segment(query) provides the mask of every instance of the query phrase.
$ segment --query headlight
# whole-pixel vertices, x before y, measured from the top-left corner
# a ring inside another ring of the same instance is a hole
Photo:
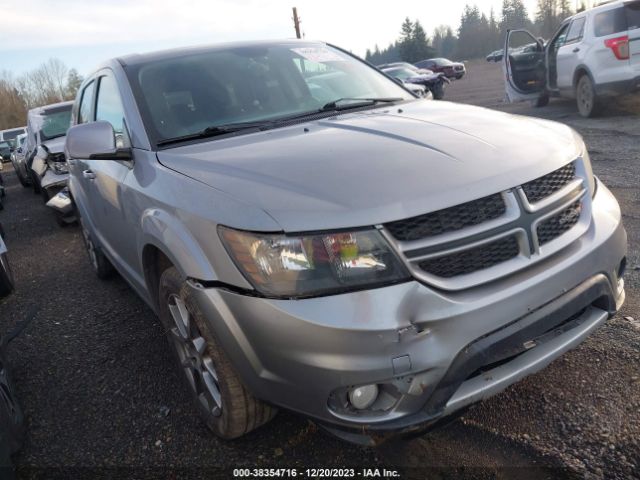
[[[581,135],[574,130],[572,130],[578,149],[578,154],[582,159],[582,163],[584,167],[586,176],[588,183],[589,192],[592,197],[595,195],[596,187],[595,178],[592,169],[589,153],[585,143]]]
[[[291,297],[318,295],[343,292],[349,290],[401,282],[409,278],[409,274],[378,230],[368,230],[298,236],[289,236],[282,234],[264,234],[244,232],[219,226],[219,232],[225,247],[237,266],[254,288],[265,295]]]

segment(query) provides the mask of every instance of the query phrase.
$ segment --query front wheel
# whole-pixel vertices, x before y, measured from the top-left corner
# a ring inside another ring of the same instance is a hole
[[[578,109],[581,116],[588,118],[596,116],[600,110],[600,105],[596,94],[594,85],[589,76],[585,74],[579,80],[576,87],[576,100]]]
[[[240,437],[269,421],[277,413],[274,408],[253,397],[243,385],[225,353],[219,344],[198,306],[185,286],[184,280],[175,267],[170,267],[161,274],[159,290],[159,316],[175,354],[178,368],[191,394],[200,415],[208,427],[219,437],[229,439]]]
[[[544,107],[548,105],[550,99],[548,94],[543,94],[533,101],[533,105],[535,108],[539,108]]]

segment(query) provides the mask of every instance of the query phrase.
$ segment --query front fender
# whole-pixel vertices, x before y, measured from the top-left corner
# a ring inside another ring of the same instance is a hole
[[[139,250],[140,263],[143,264],[143,250],[146,245],[153,245],[164,253],[178,270],[183,277],[203,280],[214,281],[218,279],[210,262],[200,246],[184,224],[178,219],[166,211],[155,208],[150,208],[143,213],[141,220],[142,235]]]

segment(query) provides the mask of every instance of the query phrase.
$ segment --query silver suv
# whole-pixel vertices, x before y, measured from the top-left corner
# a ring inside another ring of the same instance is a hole
[[[238,437],[269,421],[279,406],[307,415],[344,439],[371,443],[396,433],[420,431],[540,369],[576,345],[614,314],[623,301],[626,236],[616,198],[592,173],[589,156],[581,137],[565,125],[468,106],[418,99],[396,82],[343,50],[322,43],[287,41],[232,44],[129,56],[110,61],[87,77],[78,94],[66,143],[70,189],[77,206],[91,264],[99,277],[107,277],[114,267],[159,316],[176,355],[177,364],[207,425],[222,438]]]
[[[515,30],[508,33],[504,50],[510,53],[503,58],[508,99],[512,101],[533,100],[540,106],[547,105],[550,95],[575,98],[581,115],[587,117],[596,115],[605,102],[607,97],[640,91],[640,0],[616,0],[577,14],[564,21],[548,43],[544,45],[527,31]]]

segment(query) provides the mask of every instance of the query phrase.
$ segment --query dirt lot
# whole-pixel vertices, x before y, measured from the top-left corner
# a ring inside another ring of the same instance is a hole
[[[19,290],[0,304],[0,329],[4,331],[33,308],[37,318],[12,345],[10,355],[28,423],[28,437],[16,461],[22,477],[79,476],[168,476],[166,469],[180,470],[180,475],[230,477],[228,468],[254,466],[340,467],[345,466],[399,468],[412,477],[522,478],[605,477],[630,478],[640,470],[640,321],[640,248],[639,180],[640,110],[638,99],[624,99],[609,107],[604,118],[589,120],[579,118],[571,101],[552,101],[550,106],[539,110],[526,105],[502,105],[502,75],[499,66],[478,61],[468,65],[468,76],[450,87],[446,98],[566,122],[582,133],[590,149],[596,174],[611,187],[621,203],[629,236],[627,301],[621,313],[580,346],[546,369],[469,411],[464,417],[424,437],[394,442],[376,450],[348,445],[324,433],[304,419],[283,411],[268,425],[240,440],[229,442],[218,441],[200,423],[172,366],[169,348],[156,318],[120,277],[103,283],[93,276],[83,251],[77,227],[59,228],[39,197],[20,187],[13,172],[5,173],[8,190],[5,208],[1,215]]]

